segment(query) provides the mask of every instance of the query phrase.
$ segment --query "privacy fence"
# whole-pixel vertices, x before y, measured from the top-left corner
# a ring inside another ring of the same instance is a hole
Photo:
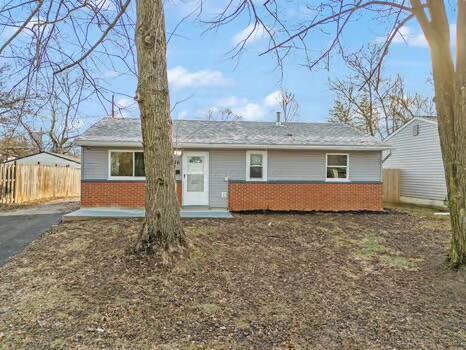
[[[400,169],[384,169],[384,201],[387,203],[396,203],[400,202]]]
[[[80,195],[80,169],[65,167],[60,167],[37,165],[0,164],[0,204],[19,204],[37,201],[71,197],[76,197]]]

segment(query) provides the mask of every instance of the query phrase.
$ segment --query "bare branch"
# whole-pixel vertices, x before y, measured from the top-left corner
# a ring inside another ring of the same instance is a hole
[[[38,13],[44,2],[43,0],[37,0],[38,3],[34,10],[32,11],[30,15],[22,24],[16,31],[0,48],[0,56],[2,53],[13,41],[26,27],[30,22],[34,16]]]
[[[82,62],[103,42],[110,32],[116,25],[125,12],[132,0],[127,0],[124,4],[121,9],[117,15],[100,37],[81,57],[75,60],[71,63],[55,71],[54,74],[58,74],[75,66]]]

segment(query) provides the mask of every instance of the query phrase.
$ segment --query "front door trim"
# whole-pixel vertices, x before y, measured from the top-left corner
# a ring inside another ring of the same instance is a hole
[[[183,152],[182,159],[182,187],[183,191],[182,198],[183,206],[209,206],[209,152],[197,151],[187,151]],[[193,198],[193,195],[188,193],[187,188],[187,160],[189,156],[205,156],[204,173],[204,192]]]

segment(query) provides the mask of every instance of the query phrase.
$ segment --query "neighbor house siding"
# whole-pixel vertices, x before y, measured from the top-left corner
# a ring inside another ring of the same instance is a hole
[[[81,164],[65,159],[46,153],[40,153],[33,155],[29,156],[13,161],[17,164],[32,165],[38,165],[38,164],[46,166],[54,166],[65,167],[80,168]]]
[[[400,196],[406,197],[438,201],[442,201],[446,198],[447,193],[439,137],[436,123],[420,120],[416,120],[407,126],[387,141],[393,148],[391,155],[383,164],[383,168],[393,168],[400,169]],[[419,132],[418,136],[413,136],[413,127],[419,124]]]

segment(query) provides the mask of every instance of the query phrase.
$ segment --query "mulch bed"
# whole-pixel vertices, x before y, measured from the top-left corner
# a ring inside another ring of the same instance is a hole
[[[392,211],[387,214],[317,214],[297,215],[271,214],[239,215],[231,220],[185,220],[185,228],[191,242],[190,254],[170,267],[161,265],[159,257],[138,257],[127,253],[141,225],[137,220],[106,220],[64,223],[38,241],[0,270],[0,349],[18,348],[47,349],[51,348],[172,349],[276,348],[357,349],[463,348],[466,344],[466,273],[445,271],[443,263],[448,246],[449,225],[447,220]]]

